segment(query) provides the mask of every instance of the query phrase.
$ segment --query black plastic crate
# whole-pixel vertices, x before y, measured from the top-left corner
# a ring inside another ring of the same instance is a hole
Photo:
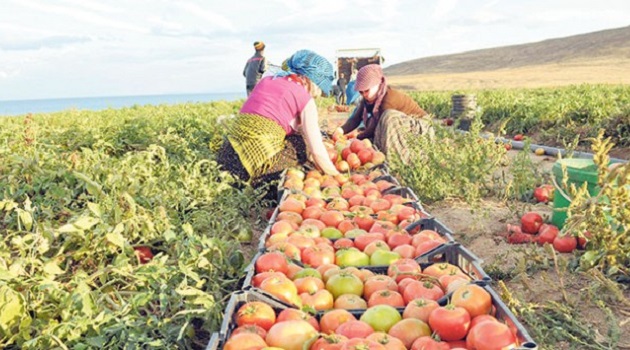
[[[218,333],[214,333],[211,337],[208,345],[205,350],[220,350],[230,336],[232,332],[236,327],[234,315],[243,304],[253,301],[261,301],[271,306],[277,313],[290,307],[265,295],[252,291],[237,291],[232,293],[224,311],[222,324]]]
[[[431,217],[431,214],[426,211],[422,205],[416,194],[408,187],[402,187],[398,186],[400,187],[395,187],[387,189],[388,190],[383,191],[383,194],[395,194],[400,195],[404,198],[410,199],[412,202],[405,204],[411,206],[425,214],[427,217]]]
[[[457,242],[453,242],[440,246],[430,251],[415,259],[419,264],[423,270],[431,265],[445,262],[457,266],[460,270],[471,278],[471,283],[484,286],[492,281],[488,274],[482,269],[480,259],[467,249]],[[278,300],[276,297],[252,285],[252,279],[256,275],[255,266],[256,259],[264,252],[258,252],[254,257],[246,269],[246,275],[241,289],[249,291],[254,291],[271,299],[287,307],[297,307],[297,306]],[[389,266],[360,266],[359,269],[368,270],[376,274],[386,275]]]
[[[502,300],[499,294],[490,287],[490,285],[483,285],[485,286],[480,286],[490,294],[494,308],[496,309],[495,316],[497,319],[507,325],[510,330],[515,334],[519,343],[518,347],[514,348],[514,350],[527,350],[538,349],[538,344],[534,341],[525,328]],[[450,298],[444,298],[437,302],[442,306],[448,304]]]
[[[432,230],[436,232],[441,236],[447,240],[447,242],[456,242],[453,236],[453,232],[437,219],[432,217],[418,220],[412,223],[405,227],[406,231],[411,234],[412,231]]]
[[[389,182],[393,185],[382,192],[385,192],[394,188],[400,187],[400,183],[399,182],[396,178],[389,174],[385,174],[377,177],[371,180],[374,184],[375,183],[379,181],[384,180]]]

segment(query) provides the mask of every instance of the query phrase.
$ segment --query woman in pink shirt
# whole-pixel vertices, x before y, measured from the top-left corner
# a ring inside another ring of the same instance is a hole
[[[318,120],[318,112],[314,99],[331,90],[333,78],[333,67],[325,58],[309,50],[300,50],[285,61],[288,70],[262,79],[256,86],[242,107],[239,114],[229,126],[227,132],[227,139],[223,144],[218,155],[218,163],[226,170],[245,181],[249,181],[256,187],[278,178],[280,173],[286,168],[303,164],[310,159],[318,169],[329,175],[338,175],[339,173],[330,159],[323,142]]]

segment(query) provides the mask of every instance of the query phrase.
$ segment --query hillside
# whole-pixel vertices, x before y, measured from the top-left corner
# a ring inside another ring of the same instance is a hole
[[[621,28],[607,30],[561,38],[550,39],[539,42],[478,50],[455,54],[422,58],[393,65],[383,69],[393,85],[401,88],[419,90],[441,90],[481,88],[555,86],[584,83],[630,84],[630,26]]]

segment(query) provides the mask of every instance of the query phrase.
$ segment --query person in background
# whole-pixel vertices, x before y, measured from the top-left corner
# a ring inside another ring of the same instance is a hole
[[[358,71],[354,68],[353,67],[350,79],[346,87],[345,93],[346,95],[346,103],[349,105],[357,105],[359,104],[360,96],[359,92],[354,89],[354,87],[356,83],[356,78]]]
[[[389,87],[380,65],[376,64],[370,64],[363,67],[358,71],[354,90],[358,91],[362,98],[357,106],[348,119],[335,133],[349,134],[363,123],[365,128],[359,132],[357,138],[362,139],[369,138],[375,146],[389,157],[394,153],[406,164],[409,160],[409,153],[407,145],[407,138],[410,133],[417,134],[433,134],[433,130],[427,113],[411,98],[401,91]]]
[[[251,182],[254,187],[259,187],[268,182],[278,179],[283,169],[304,164],[310,159],[318,169],[329,175],[339,175],[339,171],[334,166],[324,145],[318,119],[318,111],[314,99],[330,92],[334,78],[332,66],[326,59],[311,50],[299,50],[282,64],[287,70],[262,79],[246,100],[238,114],[227,128],[227,135],[218,153],[217,161],[223,168],[242,180]]]
[[[247,95],[249,96],[256,85],[260,80],[265,72],[267,68],[267,64],[266,59],[264,55],[265,45],[263,42],[257,41],[253,44],[255,51],[254,55],[251,58],[247,60],[243,71],[243,75],[246,79],[246,87]]]
[[[339,100],[338,104],[341,105],[345,105],[346,103],[346,89],[347,81],[344,73],[340,73],[340,76],[337,82],[337,85],[339,89]]]

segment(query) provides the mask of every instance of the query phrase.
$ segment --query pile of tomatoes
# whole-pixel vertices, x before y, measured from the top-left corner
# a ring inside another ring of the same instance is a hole
[[[397,191],[399,183],[382,169],[374,169],[374,165],[384,164],[384,155],[373,148],[369,141],[353,139],[343,135],[333,135],[333,140],[325,143],[331,158],[343,175],[333,177],[321,174],[317,170],[287,169],[282,184],[284,194],[261,241],[261,251],[254,257],[244,287],[249,298],[230,302],[226,311],[221,343],[223,349],[306,349],[313,350],[336,349],[346,350],[371,349],[474,349],[479,350],[516,348],[520,342],[529,340],[529,335],[513,328],[516,319],[512,315],[508,326],[503,320],[508,310],[475,275],[463,270],[460,259],[448,259],[458,247],[446,230],[440,230],[434,225],[416,224],[434,221],[414,199],[411,191]]]

